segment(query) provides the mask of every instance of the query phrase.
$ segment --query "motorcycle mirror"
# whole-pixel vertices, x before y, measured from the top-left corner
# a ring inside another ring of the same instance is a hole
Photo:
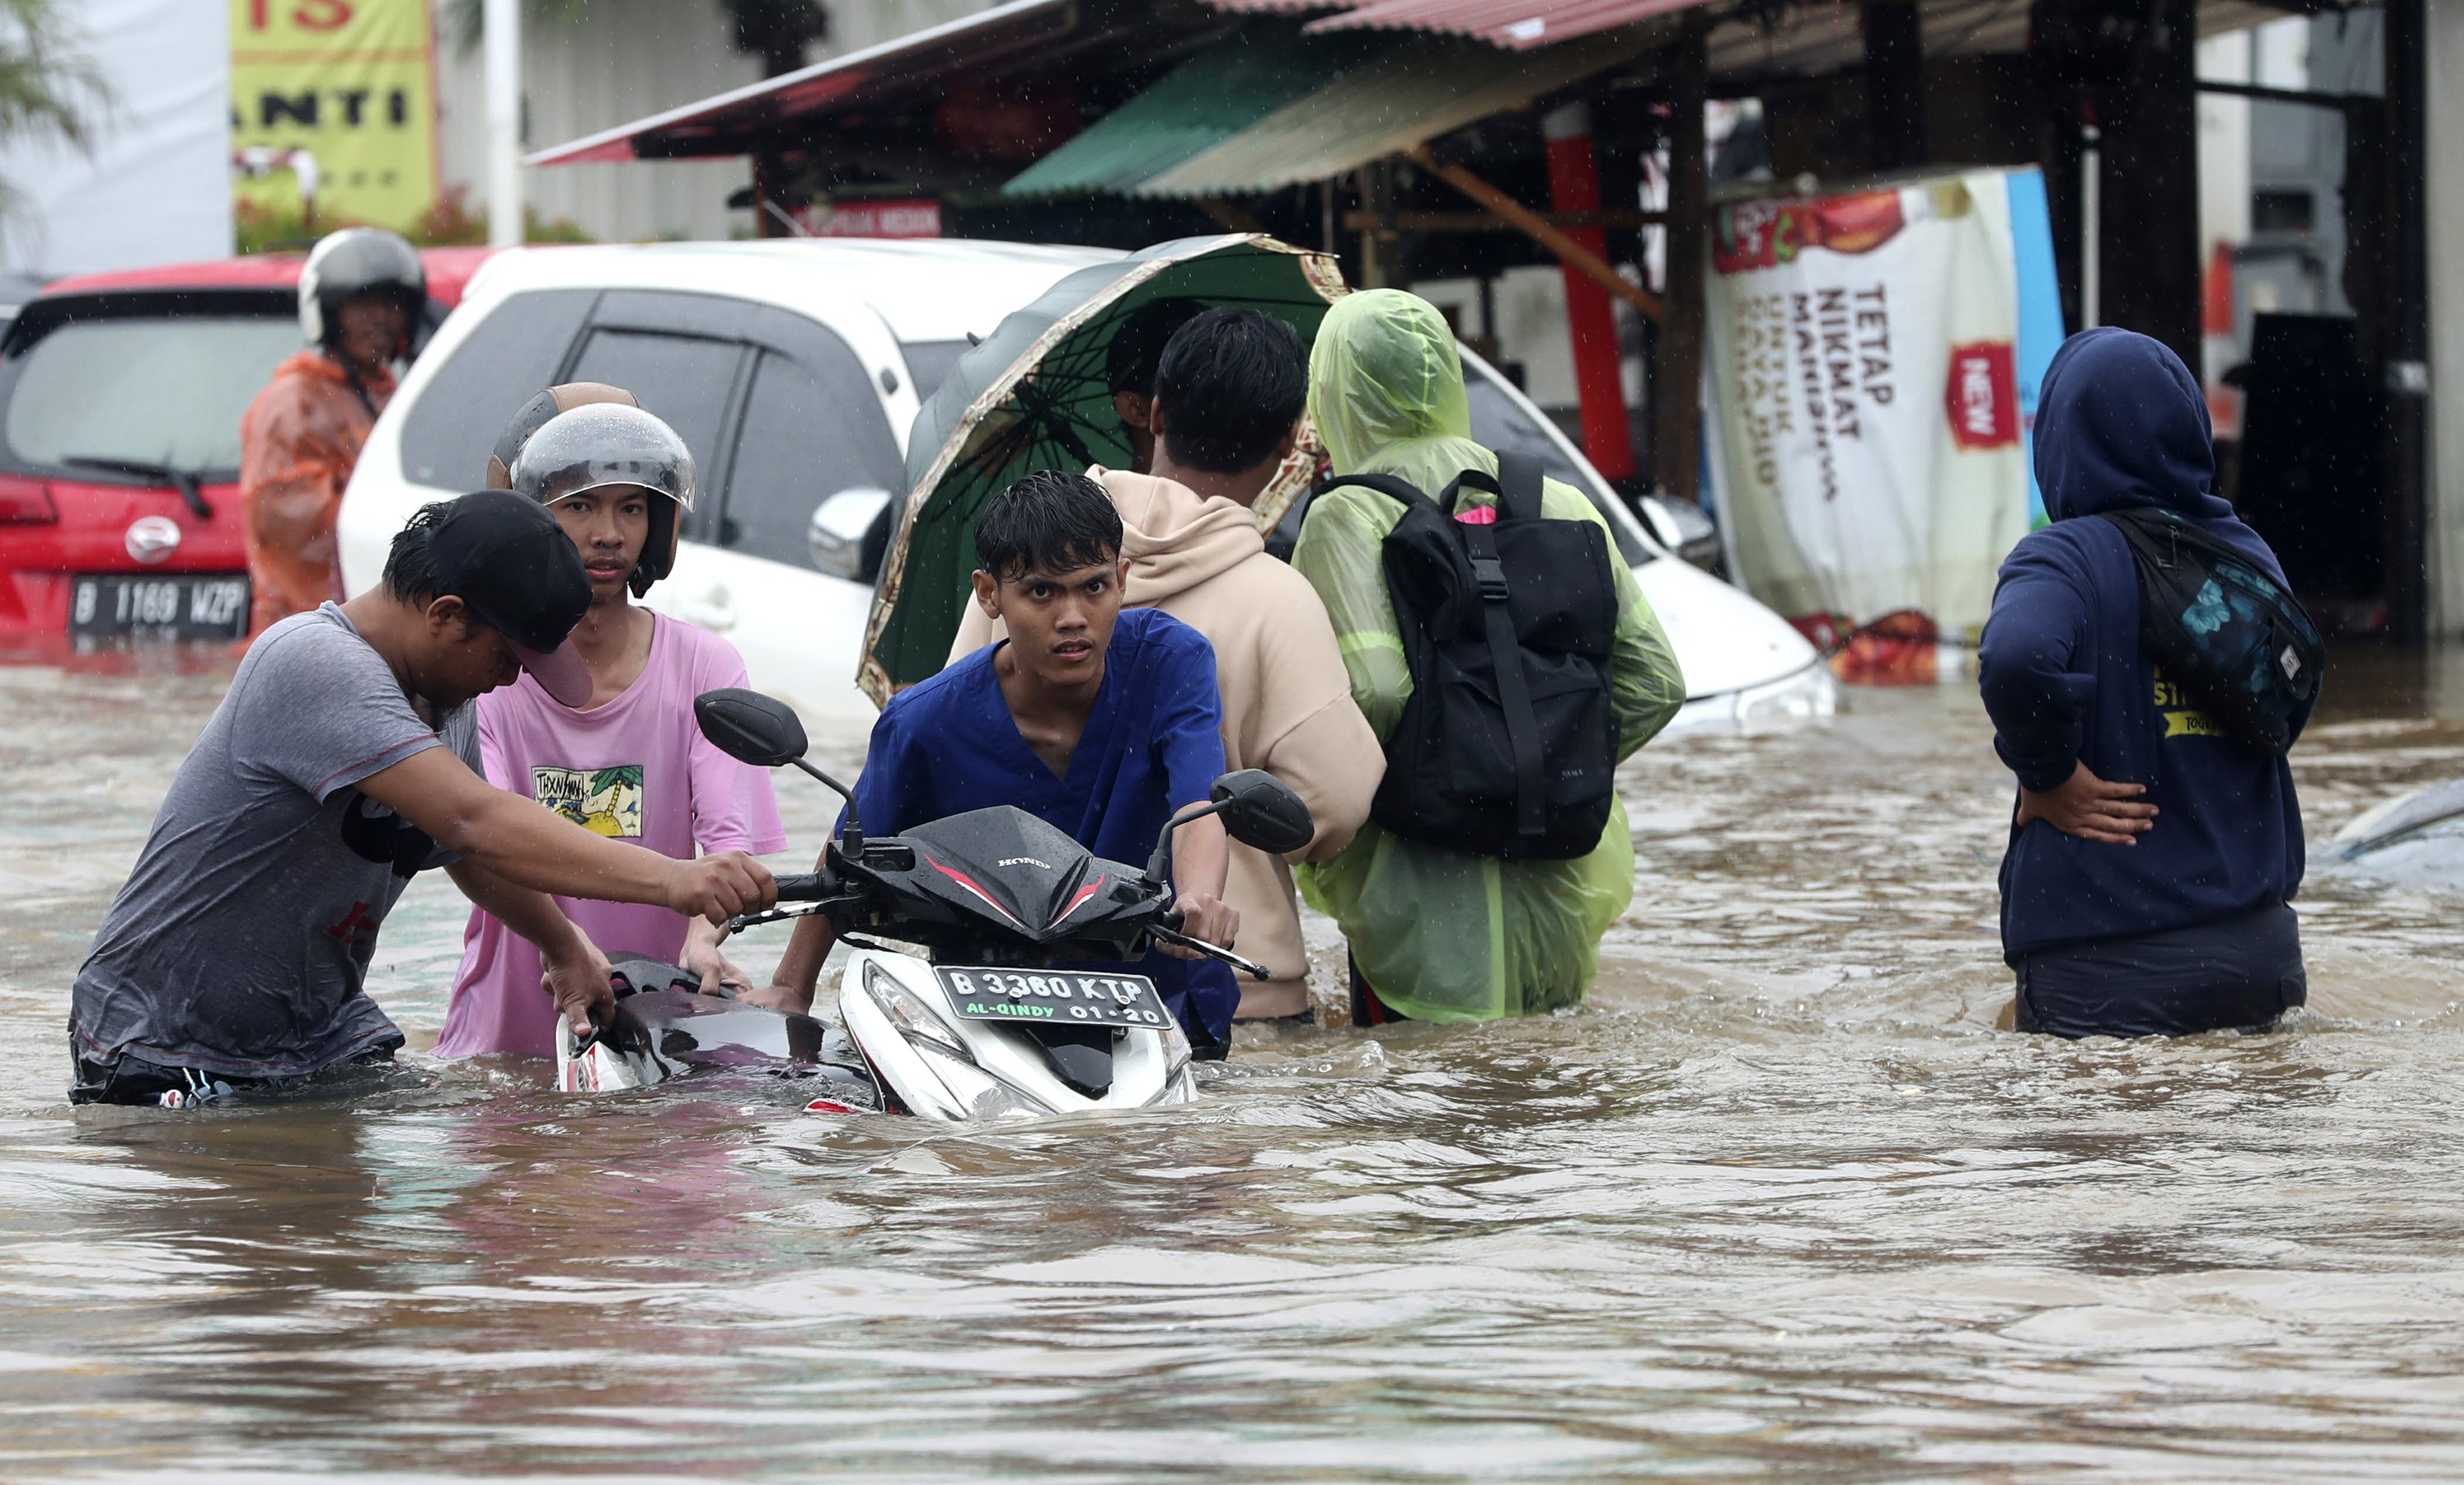
[[[850,857],[861,858],[864,839],[851,790],[805,759],[809,743],[798,714],[782,701],[747,689],[725,687],[696,696],[693,709],[700,731],[709,742],[734,759],[757,767],[795,766],[848,800],[839,848]]]
[[[805,756],[809,743],[798,715],[783,702],[750,690],[731,688],[707,692],[694,698],[694,713],[701,733],[710,742],[734,759],[758,767],[782,767]]]
[[[1286,854],[1307,846],[1314,837],[1314,825],[1306,803],[1289,787],[1262,769],[1241,769],[1222,775],[1210,788],[1210,803],[1181,810],[1167,822],[1145,872],[1149,886],[1160,885],[1170,865],[1173,834],[1178,828],[1210,815],[1221,815],[1230,838],[1270,854]]]
[[[1315,836],[1314,825],[1307,803],[1286,784],[1261,769],[1243,769],[1225,774],[1210,789],[1210,799],[1220,807],[1226,832],[1234,839],[1268,854],[1283,855],[1306,848]]]

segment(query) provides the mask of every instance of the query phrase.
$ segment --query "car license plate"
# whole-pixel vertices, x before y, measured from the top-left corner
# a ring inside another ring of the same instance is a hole
[[[1144,976],[1088,972],[935,965],[935,973],[960,1017],[977,1020],[1160,1030],[1172,1020],[1152,981]]]
[[[121,636],[148,639],[235,639],[246,635],[251,603],[249,580],[244,574],[207,574],[153,576],[100,574],[76,577],[71,597],[68,632],[74,636]]]

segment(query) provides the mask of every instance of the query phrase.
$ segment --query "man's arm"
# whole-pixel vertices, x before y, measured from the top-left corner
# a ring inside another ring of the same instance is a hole
[[[610,963],[544,894],[518,887],[485,868],[464,859],[448,865],[447,871],[470,900],[539,948],[543,969],[543,987],[577,1033],[586,1033],[595,1023],[604,1023],[613,1005]]]
[[[2083,712],[2096,685],[2093,655],[2079,663],[2089,645],[2090,616],[2086,599],[2073,577],[2055,561],[2044,534],[2021,543],[2005,563],[1978,650],[1979,695],[1996,729],[1995,749],[2025,789],[2042,792],[2057,789],[2073,776],[2083,744]]]
[[[797,919],[788,945],[768,984],[739,996],[745,1003],[796,1013],[807,1012],[815,996],[820,972],[836,940],[836,930],[825,916],[816,913]],[[825,864],[825,860],[816,862],[816,872]]]
[[[766,908],[776,900],[776,885],[760,863],[737,852],[682,861],[596,834],[557,817],[531,800],[490,786],[449,748],[431,747],[359,781],[359,789],[428,834],[445,849],[518,887],[558,896],[650,904],[721,922],[736,915]]]

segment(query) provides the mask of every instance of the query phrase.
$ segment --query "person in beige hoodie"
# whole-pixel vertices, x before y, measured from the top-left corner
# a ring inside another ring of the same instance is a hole
[[[1157,608],[1202,632],[1215,649],[1228,768],[1261,767],[1294,788],[1309,806],[1317,834],[1306,850],[1279,859],[1235,844],[1223,898],[1241,916],[1234,950],[1269,967],[1271,981],[1243,981],[1240,1019],[1309,1018],[1308,964],[1290,865],[1327,859],[1345,848],[1366,819],[1384,768],[1384,752],[1353,698],[1331,621],[1309,583],[1267,554],[1250,508],[1292,447],[1307,390],[1307,355],[1287,323],[1253,311],[1218,309],[1199,314],[1174,335],[1163,351],[1149,414],[1155,446],[1150,475],[1091,468],[1122,515],[1129,571],[1124,606]],[[951,653],[954,661],[1003,636],[979,606],[969,604]]]

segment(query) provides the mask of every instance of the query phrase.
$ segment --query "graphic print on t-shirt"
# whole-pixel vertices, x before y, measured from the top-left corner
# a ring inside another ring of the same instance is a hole
[[[639,764],[586,769],[534,765],[534,797],[540,805],[588,831],[613,838],[638,838],[643,834],[644,766]]]

